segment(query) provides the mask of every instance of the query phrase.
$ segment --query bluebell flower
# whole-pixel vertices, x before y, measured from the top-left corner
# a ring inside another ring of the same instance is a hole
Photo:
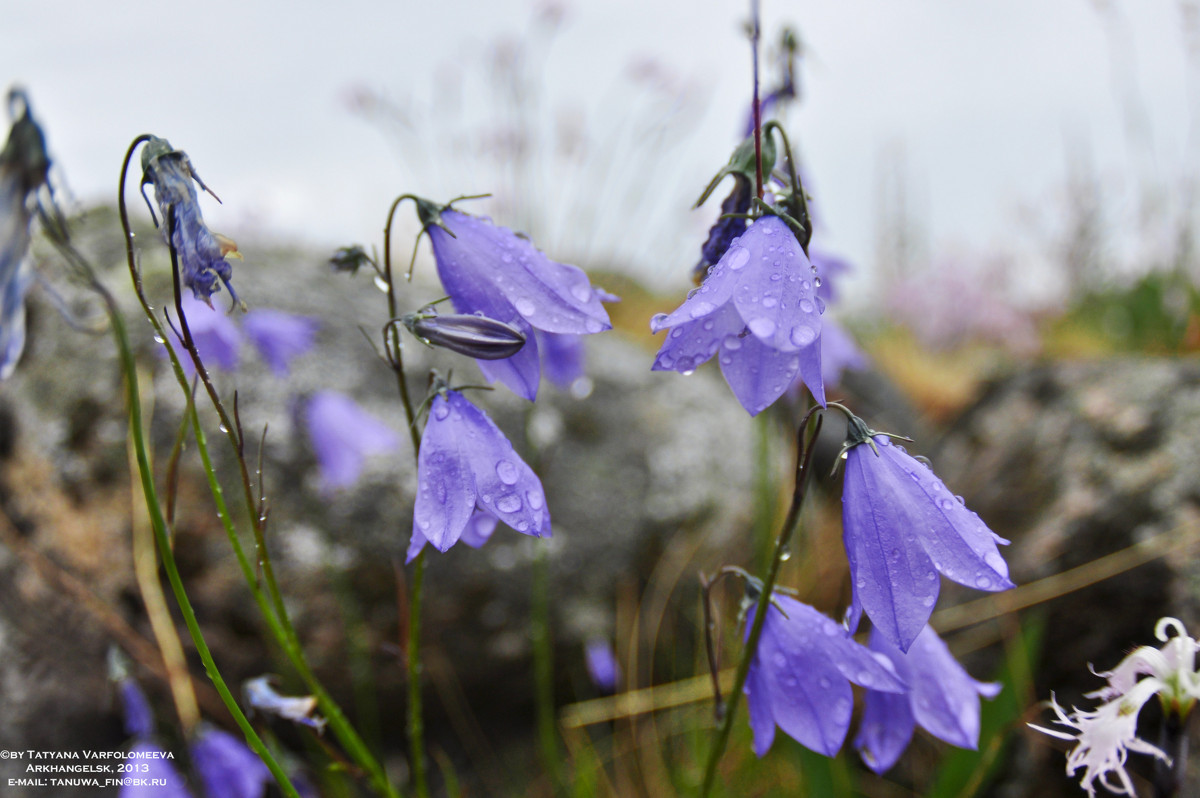
[[[961,585],[988,591],[998,591],[1014,587],[1008,576],[1008,568],[996,545],[1009,542],[997,536],[947,488],[927,464],[917,461],[886,436],[870,432],[860,420],[852,417],[850,447],[845,456],[843,504],[843,534],[853,582],[851,625],[853,629],[864,609],[876,628],[892,643],[905,652],[930,618],[940,590],[939,572]]]
[[[191,296],[186,295],[181,298],[181,305],[194,343],[207,371],[215,367],[227,371],[236,370],[239,364],[242,339],[241,331],[223,309],[213,307]],[[185,354],[180,359],[181,366],[190,378],[194,373],[196,368],[191,358]]]
[[[193,798],[184,779],[171,762],[173,755],[165,751],[155,744],[147,741],[139,741],[130,750],[130,761],[147,766],[148,771],[140,772],[133,778],[124,779],[117,798]]]
[[[614,654],[612,646],[607,640],[597,638],[587,641],[585,649],[585,663],[589,677],[594,685],[601,691],[607,694],[611,694],[616,690],[621,674],[621,668]]]
[[[314,345],[316,333],[320,327],[320,322],[312,317],[296,315],[273,309],[253,309],[246,314],[243,323],[245,333],[269,367],[279,377],[287,376],[291,360],[309,351]]]
[[[825,318],[823,322],[821,341],[821,360],[822,382],[828,389],[839,386],[844,370],[862,370],[868,367],[869,361],[866,355],[847,331],[833,319]]]
[[[745,685],[754,749],[761,758],[771,747],[777,726],[803,746],[827,756],[834,756],[842,745],[851,720],[853,697],[850,682],[878,691],[900,693],[907,687],[886,658],[879,658],[853,640],[844,627],[804,604],[783,594],[774,595]],[[747,615],[745,631],[747,638],[755,616],[753,608]]]
[[[206,794],[210,798],[261,798],[267,786],[272,780],[269,770],[260,758],[242,741],[230,734],[214,728],[202,728],[191,746],[192,764],[202,783]]]
[[[414,509],[413,538],[408,550],[410,561],[427,541],[443,553],[468,533],[478,542],[489,537],[498,519],[522,533],[539,537],[551,535],[550,518],[541,482],[489,417],[456,391],[446,389],[432,400],[418,455],[418,487]]]
[[[504,360],[476,361],[488,381],[501,381],[521,397],[535,399],[541,374],[534,329],[552,333],[593,334],[612,328],[601,302],[601,295],[590,284],[583,270],[551,260],[526,239],[484,218],[470,216],[446,207],[437,212],[437,219],[426,221],[441,282],[457,313],[480,314],[514,326],[526,336],[526,345],[516,354]]]
[[[122,678],[118,686],[123,710],[125,731],[131,737],[142,739],[150,737],[154,731],[154,716],[148,701],[145,695],[135,680],[131,678]]]
[[[799,243],[783,220],[770,214],[756,220],[740,238],[736,239],[702,283],[673,314],[659,314],[651,320],[652,332],[670,330],[654,362],[653,370],[670,370],[689,374],[720,351],[719,361],[723,375],[741,404],[753,416],[775,402],[799,374],[819,404],[825,403],[822,378],[820,336],[823,304],[815,292],[814,272]]]
[[[243,682],[243,694],[250,707],[259,712],[276,716],[315,729],[318,733],[322,733],[327,721],[315,713],[318,702],[315,696],[286,696],[277,692],[271,683],[271,676],[261,676]]]
[[[320,472],[323,490],[327,492],[353,485],[360,475],[365,459],[368,455],[385,453],[398,447],[398,439],[395,432],[360,407],[354,400],[342,393],[327,390],[314,393],[305,406],[305,421]]]
[[[4,148],[0,152],[0,380],[7,379],[12,373],[23,351],[25,340],[25,296],[35,277],[26,257],[30,241],[30,229],[37,191],[47,184],[49,161],[42,132],[31,116],[23,93],[15,91],[9,93],[10,106],[20,100],[24,110],[13,124]]]
[[[237,297],[231,283],[232,271],[226,257],[240,257],[233,241],[210,231],[204,221],[199,207],[197,194],[193,181],[211,193],[198,176],[186,153],[174,149],[167,140],[152,135],[142,151],[143,186],[152,184],[162,217],[161,227],[165,240],[174,226],[174,237],[166,243],[173,245],[179,257],[182,283],[201,301],[211,304],[211,295],[220,289],[218,281],[224,284],[236,303]]]
[[[979,682],[969,676],[930,626],[926,626],[914,640],[907,653],[902,652],[874,628],[868,646],[891,661],[897,673],[908,685],[908,692],[900,694],[868,690],[859,729],[854,744],[867,766],[877,773],[883,773],[894,765],[909,743],[915,726],[919,725],[935,737],[955,746],[973,750],[977,748],[980,729],[980,697],[994,698],[1000,692],[1001,684]]]

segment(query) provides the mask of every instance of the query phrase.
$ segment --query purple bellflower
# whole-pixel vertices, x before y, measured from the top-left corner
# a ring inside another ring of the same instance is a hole
[[[847,331],[833,319],[823,319],[821,342],[821,360],[822,382],[826,388],[836,388],[840,383],[843,372],[847,370],[862,370],[868,367],[870,361]]]
[[[309,400],[305,409],[305,421],[320,472],[323,490],[328,493],[354,484],[361,473],[365,459],[368,455],[385,453],[398,447],[398,438],[395,432],[364,410],[346,394],[328,390],[315,393]]]
[[[270,676],[260,676],[243,682],[243,690],[244,698],[251,708],[262,713],[273,715],[310,727],[321,733],[326,725],[327,720],[315,713],[318,702],[315,696],[286,696],[278,693],[272,685]]]
[[[31,116],[24,94],[15,90],[9,93],[10,107],[19,100],[24,107],[21,116],[14,122],[4,148],[0,152],[0,380],[7,379],[12,373],[23,351],[25,340],[25,296],[33,280],[33,271],[26,259],[33,213],[31,198],[46,183],[50,163],[46,152],[43,134]]]
[[[756,220],[741,237],[734,241],[700,286],[672,314],[659,314],[651,320],[652,332],[670,330],[654,362],[653,370],[672,370],[687,374],[719,352],[722,374],[742,405],[753,416],[777,400],[798,374],[821,406],[825,403],[821,369],[820,331],[823,303],[815,294],[815,274],[803,250],[786,223],[775,215],[766,215]]]
[[[184,779],[171,763],[173,755],[150,742],[140,741],[135,744],[129,754],[130,759],[148,767],[148,771],[139,773],[137,778],[124,779],[117,798],[192,798]]]
[[[182,284],[191,289],[196,299],[211,304],[211,294],[220,290],[218,280],[226,286],[235,302],[237,298],[231,283],[232,269],[225,257],[241,257],[233,241],[210,231],[204,221],[199,207],[197,194],[193,181],[208,193],[213,194],[198,176],[185,152],[173,149],[167,140],[151,135],[142,152],[142,190],[148,184],[153,185],[162,217],[161,231],[166,240],[174,229],[173,237],[166,243],[173,245],[180,259]]]
[[[232,735],[214,728],[203,728],[191,746],[192,763],[203,784],[206,795],[210,798],[261,798],[267,786],[272,780],[270,773],[263,761],[240,740]]]
[[[973,750],[977,748],[980,729],[980,696],[994,698],[1001,689],[1000,683],[982,683],[970,677],[931,628],[927,625],[913,642],[907,653],[901,652],[876,629],[872,631],[869,648],[889,658],[898,674],[909,686],[908,693],[900,694],[867,690],[861,723],[854,743],[866,765],[879,774],[889,770],[907,747],[917,723],[934,736],[952,745]]]
[[[853,640],[844,627],[804,604],[783,594],[774,595],[744,687],[757,756],[764,756],[773,743],[776,726],[805,747],[828,756],[834,756],[842,745],[851,720],[853,697],[850,682],[878,691],[900,693],[907,687],[886,658],[879,658]],[[746,633],[747,638],[755,616],[753,610],[747,614]]]
[[[603,693],[610,694],[615,691],[621,676],[621,670],[613,651],[611,644],[606,640],[599,638],[588,640],[585,649],[585,660],[587,672],[593,684]]]
[[[239,365],[242,340],[241,332],[224,310],[215,308],[192,296],[184,295],[180,302],[195,345],[207,370],[211,370],[214,366],[226,371],[234,371]],[[195,372],[194,362],[186,353],[181,353],[180,362],[189,379]]]
[[[243,322],[244,331],[273,373],[280,377],[286,376],[292,360],[313,348],[320,323],[314,318],[296,315],[277,310],[264,308],[252,310],[245,315]]]
[[[551,535],[550,518],[540,480],[516,453],[512,445],[486,414],[455,390],[443,390],[432,400],[418,455],[418,488],[414,509],[413,538],[408,550],[410,562],[427,542],[444,552],[461,539],[480,544],[490,536],[498,519],[523,534],[541,537]]]
[[[999,591],[1014,587],[1008,576],[1008,568],[996,545],[1009,542],[997,536],[946,487],[929,466],[913,458],[886,436],[867,429],[862,420],[851,416],[843,491],[843,534],[853,582],[849,627],[855,628],[864,609],[878,631],[903,651],[907,651],[930,617],[940,590],[939,572],[961,585],[988,591]]]
[[[119,684],[120,697],[123,709],[125,731],[129,736],[140,739],[147,738],[153,734],[154,728],[154,717],[147,698],[133,678],[123,678]]]
[[[447,207],[439,209],[426,201],[418,202],[425,231],[429,234],[441,282],[458,314],[481,314],[513,326],[526,336],[526,344],[514,355],[504,360],[476,361],[488,381],[500,381],[525,399],[535,399],[540,379],[540,367],[534,329],[552,333],[593,334],[612,328],[601,302],[601,294],[592,287],[584,271],[551,260],[524,238],[484,218],[467,215]]]

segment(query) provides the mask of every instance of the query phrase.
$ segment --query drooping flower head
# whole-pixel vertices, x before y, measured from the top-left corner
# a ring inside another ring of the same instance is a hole
[[[593,638],[587,642],[585,650],[585,658],[588,675],[594,685],[601,691],[607,694],[611,694],[615,691],[621,676],[621,668],[614,654],[612,646],[607,640],[600,638]]]
[[[797,238],[779,216],[765,215],[756,220],[728,249],[699,288],[690,293],[685,302],[671,314],[659,314],[651,320],[651,331],[670,330],[654,362],[653,370],[670,370],[688,374],[718,353],[723,375],[744,408],[754,416],[779,398],[798,374],[819,404],[824,404],[820,342],[822,302],[816,295],[815,274]]]
[[[476,361],[489,382],[499,380],[520,396],[533,401],[537,392],[540,375],[537,343],[532,331],[536,329],[551,333],[592,334],[612,328],[601,302],[602,295],[592,287],[585,273],[576,267],[552,261],[525,238],[482,217],[472,216],[419,199],[418,209],[425,232],[430,236],[439,277],[458,314],[479,314],[513,326],[526,336],[526,344],[515,354],[503,360]]]
[[[49,161],[42,132],[30,114],[27,100],[22,91],[14,90],[9,93],[9,106],[14,109],[19,103],[22,109],[13,124],[4,147],[0,152],[0,380],[7,379],[12,373],[23,351],[25,340],[25,296],[33,280],[33,272],[26,260],[30,239],[30,227],[38,190],[47,184]]]
[[[932,629],[927,625],[913,642],[907,653],[902,652],[874,628],[868,646],[890,660],[900,678],[908,684],[908,691],[900,694],[868,690],[859,730],[854,743],[867,766],[877,773],[883,773],[894,765],[909,743],[916,723],[941,740],[961,748],[977,749],[980,729],[980,696],[994,698],[1001,689],[1000,683],[982,683],[971,678]]]
[[[201,729],[191,748],[192,764],[204,787],[205,793],[210,798],[261,798],[271,778],[270,772],[261,759],[240,740],[230,734],[211,727]]]
[[[754,658],[750,665],[745,688],[756,755],[764,756],[773,743],[776,725],[806,748],[833,757],[842,745],[851,720],[853,697],[850,682],[878,691],[894,693],[905,691],[905,684],[885,658],[878,658],[852,639],[845,628],[814,609],[788,596],[774,594]],[[755,617],[752,609],[746,620],[747,638]]]
[[[853,585],[850,628],[854,628],[863,609],[878,631],[902,651],[907,651],[930,617],[940,591],[939,572],[959,584],[986,591],[1004,590],[1014,586],[996,544],[1007,544],[945,487],[929,466],[913,458],[886,436],[868,429],[861,419],[850,415],[843,491],[843,534]]]
[[[1085,696],[1105,701],[1094,710],[1073,709],[1068,714],[1052,696],[1051,707],[1055,714],[1054,723],[1075,731],[1070,733],[1031,724],[1032,728],[1058,738],[1075,742],[1077,746],[1068,754],[1066,769],[1068,776],[1084,768],[1081,786],[1094,797],[1096,781],[1114,794],[1137,795],[1125,766],[1128,752],[1147,754],[1169,762],[1170,758],[1166,752],[1137,736],[1137,723],[1141,709],[1151,697],[1158,695],[1166,714],[1175,716],[1182,730],[1200,695],[1200,673],[1196,669],[1195,657],[1200,645],[1176,618],[1164,617],[1156,624],[1156,637],[1165,643],[1161,649],[1143,646],[1130,653],[1113,670],[1096,674],[1109,681],[1104,687]],[[1114,773],[1119,781],[1116,785],[1110,779]]]
[[[232,271],[226,257],[240,257],[233,241],[210,231],[205,223],[199,207],[197,194],[193,181],[212,194],[198,176],[185,152],[173,148],[167,140],[152,135],[143,149],[141,158],[143,170],[142,189],[148,184],[153,186],[162,217],[161,227],[164,238],[179,254],[182,284],[191,289],[195,298],[211,305],[211,295],[220,290],[218,280],[226,286],[236,303],[237,297],[231,283]]]
[[[418,488],[414,509],[413,536],[407,553],[410,562],[427,542],[443,553],[461,539],[480,545],[489,538],[498,520],[521,533],[545,538],[551,535],[550,519],[541,482],[533,471],[516,453],[512,445],[487,415],[456,391],[440,386],[431,403],[418,454]]]
[[[398,439],[395,432],[364,410],[348,396],[338,392],[325,390],[315,393],[309,400],[305,408],[305,420],[320,472],[323,489],[327,492],[353,485],[360,475],[365,459],[368,455],[385,453],[398,447]]]
[[[315,713],[318,702],[315,696],[286,696],[279,693],[272,685],[270,676],[260,676],[243,682],[243,694],[248,705],[256,711],[275,716],[315,729],[318,733],[322,733],[327,720]]]
[[[287,375],[292,360],[310,350],[314,344],[317,331],[320,327],[319,321],[311,317],[296,315],[269,308],[256,308],[245,315],[243,322],[245,332],[271,370],[278,376],[283,377]]]

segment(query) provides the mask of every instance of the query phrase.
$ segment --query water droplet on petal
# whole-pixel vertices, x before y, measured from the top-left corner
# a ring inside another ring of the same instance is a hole
[[[712,303],[705,301],[699,301],[691,309],[689,314],[692,319],[696,319],[712,313],[716,308]]]
[[[585,329],[590,333],[594,334],[603,331],[604,327],[602,323],[597,320],[589,318],[585,323]]]
[[[790,338],[792,343],[798,346],[806,346],[811,343],[816,339],[816,333],[810,328],[806,326],[797,326],[791,331]]]
[[[729,259],[728,264],[729,269],[735,271],[739,270],[745,266],[749,261],[751,252],[743,247],[737,247],[736,249],[732,249],[728,255]]]
[[[765,318],[756,318],[748,322],[748,327],[755,336],[761,339],[771,337],[774,333],[776,328],[776,324],[773,320]]]
[[[498,499],[496,503],[497,509],[503,513],[514,513],[521,509],[522,505],[521,499],[517,495],[509,494]]]
[[[529,506],[532,510],[537,511],[543,507],[544,503],[544,496],[538,491],[531,490],[526,492],[525,496]]]
[[[533,316],[536,312],[536,307],[532,301],[527,298],[523,297],[518,299],[514,302],[514,306],[518,313],[525,317]]]
[[[507,460],[502,460],[497,463],[496,468],[497,475],[502,482],[509,485],[516,484],[519,473],[517,467],[511,462]]]
[[[764,297],[762,300],[762,305],[767,308],[774,307],[777,303],[777,299],[773,297]]]
[[[992,581],[990,577],[982,573],[977,575],[975,582],[976,586],[980,589],[987,590],[992,586]]]
[[[814,306],[812,302],[807,299],[802,299],[799,303],[799,307],[802,312],[807,314],[811,314],[814,310]]]
[[[593,292],[591,286],[585,282],[579,282],[572,286],[570,290],[572,295],[580,302],[587,302],[591,297]]]
[[[448,405],[444,401],[435,405],[433,411],[434,418],[440,421],[446,419],[450,412]]]
[[[656,332],[661,330],[663,324],[669,316],[665,313],[659,313],[652,316],[650,324],[652,330]]]

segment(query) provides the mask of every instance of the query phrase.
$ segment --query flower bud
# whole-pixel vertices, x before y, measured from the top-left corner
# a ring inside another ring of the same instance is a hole
[[[473,358],[485,360],[499,360],[511,357],[522,349],[526,341],[526,335],[514,326],[488,317],[470,314],[456,314],[438,315],[430,313],[415,313],[402,317],[401,322],[417,337],[427,344],[448,349]]]

